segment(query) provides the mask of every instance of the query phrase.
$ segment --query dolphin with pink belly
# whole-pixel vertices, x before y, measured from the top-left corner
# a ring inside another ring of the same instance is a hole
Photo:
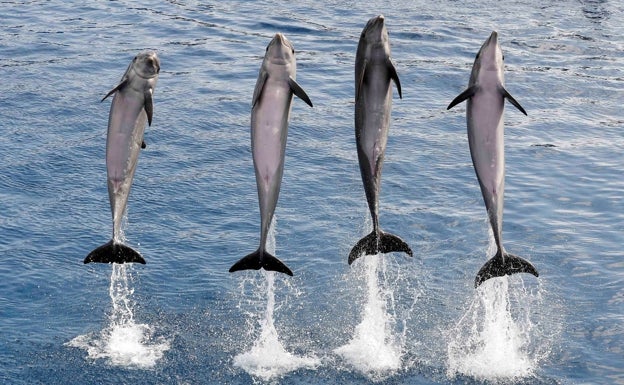
[[[280,272],[292,276],[292,271],[280,260],[266,251],[266,241],[279,194],[283,172],[289,117],[293,95],[297,96],[312,107],[312,101],[296,81],[296,64],[294,47],[283,34],[277,33],[267,47],[264,59],[260,69],[252,100],[251,123],[251,143],[261,217],[260,236],[260,244],[257,250],[241,259],[230,268],[229,272],[250,269],[258,270],[262,269]]]
[[[153,113],[153,94],[160,69],[160,62],[155,52],[142,52],[135,57],[128,67],[119,84],[108,93],[101,101],[114,94],[109,114],[106,153],[106,158],[108,190],[113,222],[113,235],[110,241],[94,250],[85,258],[84,263],[94,262],[119,264],[132,262],[145,264],[145,260],[137,251],[122,243],[121,224],[126,207],[140,151],[144,146],[143,138],[146,123],[151,125]]]
[[[503,247],[502,234],[505,166],[504,155],[504,104],[505,98],[526,116],[526,111],[510,94],[504,87],[504,74],[503,55],[498,40],[497,32],[492,32],[479,51],[474,62],[469,82],[468,88],[454,99],[447,109],[467,100],[467,126],[469,146],[473,164],[479,183],[497,248],[496,254],[481,268],[475,279],[475,288],[488,279],[518,273],[530,273],[537,277],[539,274],[533,265],[523,258],[507,253]]]

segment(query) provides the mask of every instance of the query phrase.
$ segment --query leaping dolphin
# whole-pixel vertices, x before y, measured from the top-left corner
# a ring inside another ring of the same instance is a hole
[[[467,89],[454,99],[449,105],[447,110],[467,99],[467,125],[469,145],[473,164],[480,186],[498,251],[480,270],[475,279],[475,288],[490,278],[519,273],[530,273],[537,277],[538,273],[532,264],[520,257],[507,253],[503,247],[502,236],[505,166],[504,157],[504,98],[526,115],[526,111],[509,93],[504,86],[503,55],[497,37],[497,32],[492,32],[479,51],[475,59]]]
[[[101,101],[114,94],[109,115],[106,155],[108,190],[113,222],[113,237],[109,242],[95,249],[85,258],[84,263],[94,262],[109,263],[126,263],[133,262],[145,264],[143,257],[135,250],[121,242],[121,222],[126,208],[128,197],[136,168],[139,153],[144,144],[143,139],[146,121],[151,126],[153,111],[153,94],[160,69],[160,62],[155,52],[142,52],[135,57],[128,67],[119,84],[108,93]]]
[[[277,33],[268,45],[259,73],[252,99],[251,124],[251,145],[256,178],[261,218],[261,229],[260,244],[257,250],[241,259],[230,268],[229,272],[250,269],[258,270],[262,268],[287,274],[293,276],[292,271],[283,263],[265,250],[267,237],[279,195],[285,156],[289,117],[293,95],[296,95],[312,107],[310,99],[296,81],[296,64],[294,47],[283,34]]]
[[[402,98],[400,81],[395,67],[390,58],[390,46],[384,16],[380,15],[370,19],[361,33],[356,54],[355,71],[355,132],[359,165],[363,184],[373,224],[372,232],[360,240],[350,252],[348,262],[350,264],[362,255],[375,255],[379,253],[404,252],[412,256],[412,251],[408,245],[396,235],[384,232],[380,229],[378,215],[379,197],[381,182],[381,174],[389,127],[392,102],[392,80],[395,84],[399,95]]]

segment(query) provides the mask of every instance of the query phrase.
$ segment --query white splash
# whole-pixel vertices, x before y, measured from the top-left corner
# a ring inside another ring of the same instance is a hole
[[[481,380],[493,380],[519,378],[530,376],[535,372],[541,354],[532,346],[532,340],[538,337],[530,316],[531,308],[538,305],[533,303],[536,299],[525,288],[521,276],[516,275],[512,278],[505,276],[487,280],[475,290],[472,304],[449,335],[447,376],[453,377],[459,374],[465,375]],[[513,292],[520,291],[510,296],[510,279],[521,279],[521,287],[514,286]],[[487,255],[494,255],[496,247],[490,230],[490,244]]]
[[[90,359],[108,359],[111,365],[140,368],[152,368],[170,347],[169,342],[162,337],[154,338],[154,331],[149,325],[136,323],[134,319],[132,295],[134,291],[130,285],[126,264],[112,264],[111,284],[109,289],[109,293],[112,300],[112,309],[109,319],[109,325],[99,333],[91,333],[77,337],[67,343],[67,346],[81,348],[86,350]]]
[[[287,373],[302,368],[315,368],[321,363],[320,359],[313,356],[308,357],[298,356],[287,351],[280,341],[274,322],[274,313],[276,305],[275,296],[275,272],[261,270],[266,280],[266,292],[267,302],[264,317],[260,319],[260,334],[250,350],[234,357],[233,363],[251,375],[265,381],[282,376]],[[267,239],[267,251],[275,256],[275,228],[276,222],[274,218]],[[264,285],[254,285],[256,290],[262,290]]]
[[[534,362],[528,354],[528,346],[530,342],[530,325],[521,326],[513,319],[510,306],[508,286],[509,277],[489,279],[476,290],[474,302],[457,326],[448,347],[448,360],[449,364],[447,374],[451,377],[457,374],[464,374],[481,380],[505,378],[524,377],[532,374],[534,369]]]
[[[352,339],[345,345],[334,350],[335,353],[341,356],[353,367],[357,370],[374,379],[396,371],[401,368],[402,349],[400,339],[392,334],[394,319],[387,311],[386,300],[388,296],[392,297],[392,293],[384,293],[379,286],[378,269],[383,257],[382,255],[363,257],[359,263],[364,265],[364,276],[367,287],[367,298],[362,313],[362,321],[356,328]]]
[[[289,372],[302,368],[315,368],[320,364],[320,360],[315,357],[301,357],[288,352],[280,342],[274,323],[275,295],[274,287],[275,273],[263,271],[267,281],[267,305],[264,319],[260,320],[260,334],[258,338],[254,343],[250,351],[238,355],[234,357],[234,365],[241,368],[253,376],[258,377],[266,381],[272,378],[279,377]]]

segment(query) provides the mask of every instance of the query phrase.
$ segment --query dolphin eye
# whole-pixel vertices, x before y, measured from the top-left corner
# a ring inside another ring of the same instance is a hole
[[[292,54],[295,54],[295,51],[293,47],[292,52]]]

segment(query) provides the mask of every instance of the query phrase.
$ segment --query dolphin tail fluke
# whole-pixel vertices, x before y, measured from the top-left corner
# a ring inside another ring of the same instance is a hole
[[[475,279],[475,288],[482,284],[485,281],[491,278],[520,273],[528,273],[538,277],[539,274],[534,266],[526,260],[520,257],[510,254],[505,253],[503,254],[499,251],[496,255],[487,262],[485,264],[478,273]]]
[[[120,264],[127,263],[138,263],[145,264],[146,262],[140,254],[129,246],[111,240],[107,243],[97,248],[87,255],[84,261],[85,264],[92,262],[103,263],[116,263]]]
[[[350,265],[358,258],[363,255],[374,255],[378,253],[378,239],[377,233],[374,231],[364,237],[357,242],[350,252],[348,259],[348,264]]]
[[[411,257],[414,255],[410,247],[402,239],[395,235],[389,233],[373,231],[360,240],[352,249],[349,255],[348,263],[350,265],[358,258],[363,255],[375,255],[379,253],[400,252],[405,252]]]
[[[407,254],[411,257],[413,256],[413,252],[407,243],[397,236],[393,234],[382,232],[380,232],[381,236],[379,248],[380,252],[384,253],[395,252],[403,252]]]
[[[278,258],[263,250],[258,249],[258,250],[244,257],[234,264],[228,271],[232,272],[251,269],[256,270],[263,268],[268,271],[274,271],[286,274],[293,277],[292,271],[282,262]]]

